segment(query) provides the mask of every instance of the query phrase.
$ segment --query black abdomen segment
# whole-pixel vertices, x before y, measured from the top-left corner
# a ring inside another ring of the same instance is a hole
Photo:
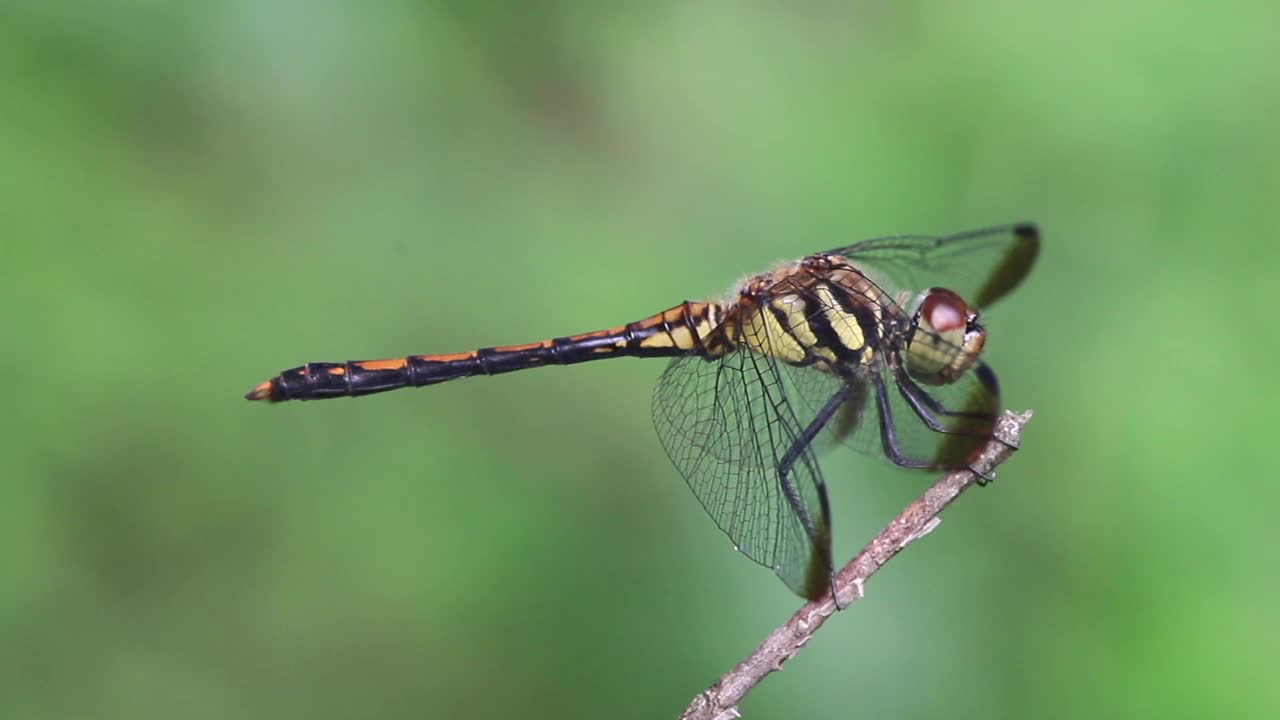
[[[523,345],[494,347],[447,355],[421,355],[387,360],[353,361],[342,363],[311,363],[285,371],[252,389],[245,397],[252,400],[310,400],[367,395],[407,387],[419,387],[476,375],[491,375],[549,365],[566,365],[619,356],[662,357],[681,355],[695,346],[713,316],[719,312],[718,307],[704,303],[685,303],[680,306],[637,322],[615,328]]]

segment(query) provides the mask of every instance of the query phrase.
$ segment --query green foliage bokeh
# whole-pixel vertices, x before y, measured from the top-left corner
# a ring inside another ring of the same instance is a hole
[[[943,233],[1026,218],[1042,225],[1045,249],[1030,281],[991,313],[988,352],[1012,409],[1035,408],[1021,453],[868,586],[868,595],[742,705],[748,717],[1038,718],[1275,716],[1280,712],[1274,463],[1262,457],[1276,422],[1274,299],[1280,249],[1280,56],[1274,3],[1135,4],[655,2],[625,10],[563,2],[524,5],[264,2],[5,3],[0,8],[0,276],[7,410],[0,414],[0,716],[18,718],[670,717],[798,605],[774,577],[733,552],[666,461],[649,422],[649,393],[663,362],[626,360],[523,373],[351,401],[261,407],[239,398],[255,382],[300,363],[453,351],[586,331],[722,292],[740,277],[806,253],[889,232]],[[843,451],[825,456],[840,558],[846,558],[930,478]]]

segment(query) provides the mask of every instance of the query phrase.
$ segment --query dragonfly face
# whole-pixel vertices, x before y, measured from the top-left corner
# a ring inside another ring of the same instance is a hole
[[[832,569],[830,508],[815,449],[825,437],[908,468],[949,469],[965,467],[992,436],[1000,406],[996,374],[980,359],[987,335],[978,313],[1020,284],[1038,255],[1039,237],[1033,224],[1017,224],[945,236],[898,236],[874,239],[814,255],[746,282],[730,303],[688,302],[625,325],[537,342],[441,355],[419,355],[387,360],[311,363],[286,371],[252,388],[246,398],[273,402],[362,395],[555,364],[564,365],[619,356],[672,358],[653,394],[653,419],[662,446],[714,521],[746,556],[773,570],[796,594],[815,599],[827,590]]]
[[[978,317],[956,293],[943,288],[933,288],[924,295],[913,315],[910,331],[906,339],[905,352],[907,369],[913,378],[930,385],[941,385],[954,382],[975,364],[986,340],[986,330],[979,324]]]

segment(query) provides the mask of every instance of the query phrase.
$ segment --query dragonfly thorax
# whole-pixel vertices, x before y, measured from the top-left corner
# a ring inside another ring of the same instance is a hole
[[[789,365],[832,371],[841,366],[869,366],[878,361],[878,347],[893,321],[892,303],[873,282],[843,259],[825,254],[818,254],[791,265],[752,278],[741,289],[727,321],[734,343]]]
[[[914,314],[906,342],[905,355],[908,372],[920,382],[931,385],[949,385],[966,372],[977,360],[985,343],[986,330],[979,322],[978,314],[970,308],[959,295],[943,288],[933,288],[925,293]]]

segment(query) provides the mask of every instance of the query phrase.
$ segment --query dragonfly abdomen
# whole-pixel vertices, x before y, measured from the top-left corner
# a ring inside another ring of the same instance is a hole
[[[368,395],[408,387],[419,387],[477,375],[494,375],[548,365],[566,365],[621,356],[646,357],[672,357],[696,350],[709,355],[704,343],[723,317],[723,309],[714,303],[686,302],[668,310],[629,324],[592,332],[519,345],[490,347],[460,353],[436,355],[419,355],[380,360],[359,360],[340,363],[316,362],[290,369],[256,386],[245,397],[252,400],[310,400]]]

